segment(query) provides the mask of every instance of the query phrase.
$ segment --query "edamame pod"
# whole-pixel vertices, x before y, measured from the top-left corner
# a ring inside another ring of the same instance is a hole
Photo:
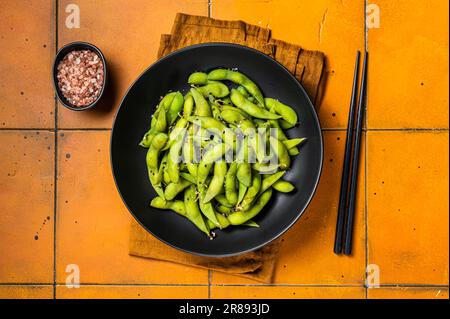
[[[246,210],[236,212],[231,214],[227,217],[231,225],[240,225],[255,217],[264,207],[270,199],[272,195],[272,190],[273,189],[269,188],[256,199],[255,204]]]
[[[249,163],[245,162],[243,163],[239,163],[238,165],[237,172],[236,176],[240,183],[244,184],[245,186],[250,187],[252,178],[251,166]]]
[[[298,121],[297,113],[289,106],[282,103],[277,100],[270,98],[265,98],[265,102],[268,109],[280,115],[281,115],[282,119],[286,122],[292,127],[296,125]]]
[[[275,183],[274,183],[272,187],[276,190],[280,192],[287,193],[292,192],[295,188],[295,186],[289,182],[288,181],[280,180]]]
[[[184,137],[186,132],[183,128],[183,130],[179,130],[178,134],[169,150],[169,154],[167,160],[167,170],[171,181],[175,183],[178,183],[179,179],[179,171],[180,155],[184,140]]]
[[[221,229],[223,229],[229,226],[230,224],[227,218],[221,214],[220,213],[216,213],[216,217],[219,222],[220,226],[219,227]],[[217,226],[209,220],[208,219],[208,224],[210,228],[210,229],[214,229],[218,227]]]
[[[211,117],[212,115],[210,106],[208,102],[199,91],[195,88],[191,88],[190,91],[194,99],[195,103],[196,115],[206,117]]]
[[[191,93],[189,92],[185,95],[183,109],[183,113],[184,117],[186,117],[191,116],[194,110],[194,100]]]
[[[245,226],[258,228],[260,227],[259,224],[258,224],[252,220],[250,220],[242,224],[242,226]]]
[[[206,97],[210,95],[211,95],[217,98],[221,98],[226,96],[229,95],[229,91],[228,87],[224,84],[220,82],[216,81],[208,81],[207,84],[201,87],[198,87],[198,90]]]
[[[167,121],[169,125],[172,125],[175,121],[179,115],[183,107],[184,101],[183,95],[179,92],[175,92],[175,94],[171,104],[170,105],[167,110]]]
[[[226,125],[210,116],[191,116],[187,118],[189,122],[198,124],[199,125],[203,128],[209,130],[214,130],[219,131],[221,132],[226,130],[227,129]]]
[[[184,195],[184,200],[186,211],[186,217],[192,222],[203,232],[209,237],[210,235],[209,228],[202,215],[199,208],[197,201],[197,196],[195,186],[191,185],[185,190]]]
[[[261,184],[261,188],[259,191],[260,194],[267,190],[268,189],[282,177],[287,172],[283,171],[281,171],[270,175],[266,175],[265,179],[264,177]]]
[[[219,222],[217,218],[217,214],[212,205],[212,203],[208,202],[204,202],[205,191],[203,190],[201,191],[200,192],[199,203],[200,209],[204,216],[215,225],[219,227],[221,227]]]
[[[258,195],[259,191],[261,187],[261,175],[259,174],[253,174],[251,186],[248,188],[245,196],[240,205],[240,207],[244,210],[248,209],[251,204],[256,198]]]
[[[186,180],[193,184],[196,184],[196,178],[192,175],[190,173],[182,172],[180,173],[180,177],[181,177]]]
[[[239,182],[238,185],[238,200],[237,205],[239,205],[242,201],[245,196],[245,195],[247,191],[248,187],[243,184]]]
[[[211,71],[208,75],[208,80],[228,80],[240,85],[244,87],[257,101],[261,106],[265,106],[264,98],[258,86],[246,76],[240,72],[224,69],[218,69]]]
[[[289,149],[293,148],[302,143],[307,139],[305,138],[296,138],[292,139],[284,140],[283,143],[287,149]]]
[[[191,182],[182,178],[183,179],[180,179],[178,183],[176,183],[172,182],[167,185],[164,192],[166,200],[170,200],[174,199],[177,195],[192,184]]]
[[[188,83],[190,84],[197,85],[201,85],[206,84],[208,80],[208,76],[206,73],[200,72],[193,72],[188,78]]]
[[[225,178],[225,182],[224,186],[225,190],[225,196],[230,204],[232,205],[236,205],[238,200],[238,196],[236,188],[236,184],[237,178],[236,176],[237,172],[237,164],[238,163],[234,162],[230,164],[230,165]]]
[[[276,155],[278,159],[278,164],[280,168],[280,169],[285,170],[289,168],[290,166],[291,160],[288,152],[286,148],[282,142],[275,138],[271,136],[270,135],[269,140],[270,144]]]
[[[202,201],[204,203],[211,201],[214,197],[220,193],[223,187],[225,178],[227,171],[227,166],[226,162],[222,161],[218,161],[218,162],[214,164],[214,174],[206,193]]]
[[[281,116],[270,112],[254,104],[245,98],[240,92],[235,89],[231,89],[231,99],[232,103],[250,115],[257,118],[266,119],[277,119],[281,118]]]
[[[219,204],[229,208],[232,208],[233,206],[226,198],[224,195],[220,194],[218,195],[214,198]]]
[[[173,211],[183,216],[186,216],[186,210],[184,202],[179,200],[173,201],[167,201],[162,198],[158,196],[154,198],[153,198],[150,204],[150,206],[160,209],[168,209]]]

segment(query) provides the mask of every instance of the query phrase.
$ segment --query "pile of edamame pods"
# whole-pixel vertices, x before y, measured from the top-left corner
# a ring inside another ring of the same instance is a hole
[[[298,147],[306,138],[297,138],[289,139],[284,132],[298,124],[298,116],[291,107],[271,98],[265,98],[257,84],[237,70],[216,69],[208,73],[196,72],[189,76],[188,83],[192,86],[184,96],[181,92],[171,92],[164,96],[158,105],[151,119],[150,127],[141,140],[140,145],[148,149],[146,157],[149,179],[157,195],[149,204],[153,207],[173,211],[187,218],[209,237],[213,238],[215,234],[210,230],[237,225],[259,227],[252,219],[258,214],[269,201],[274,190],[285,193],[293,191],[295,187],[289,182],[282,179],[291,164],[291,158],[299,153]]]

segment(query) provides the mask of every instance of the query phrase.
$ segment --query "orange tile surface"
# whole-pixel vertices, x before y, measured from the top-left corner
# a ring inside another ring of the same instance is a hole
[[[449,270],[449,182],[448,1],[437,0],[431,5],[425,1],[379,0],[375,2],[381,10],[380,28],[364,31],[365,1],[307,0],[98,0],[0,1],[0,189],[0,298],[53,298],[54,290],[57,298],[207,298],[209,294],[213,298],[333,298],[448,298]],[[130,217],[115,188],[109,162],[109,131],[115,111],[125,91],[136,77],[155,60],[161,33],[169,33],[177,11],[223,19],[239,19],[271,29],[273,37],[300,45],[306,49],[323,51],[327,58],[326,74],[328,80],[319,115],[324,131],[325,152],[323,173],[317,193],[303,217],[285,234],[272,286],[213,271],[210,279],[207,271],[164,262],[128,256],[128,236]],[[365,41],[370,52],[367,120],[368,132],[364,135],[354,239],[354,254],[350,257],[333,255],[333,246],[345,136],[345,131],[334,130],[346,127],[355,51],[364,49]],[[104,101],[93,111],[71,112],[59,105],[57,111],[57,184],[54,186],[55,160],[55,103],[50,71],[56,47],[77,40],[92,42],[100,47],[106,56],[111,77],[110,87]],[[382,287],[365,289],[364,284],[366,263],[378,265]],[[67,4],[80,6],[81,29],[68,29],[65,24]],[[69,289],[64,284],[68,275],[66,266],[76,264],[80,270],[81,289]],[[58,285],[54,287],[54,266]],[[57,218],[54,225],[55,195]]]
[[[86,112],[73,112],[59,104],[58,111],[59,128],[78,128],[82,127],[99,128],[111,128],[114,114],[123,96],[128,88],[133,82],[149,65],[155,61],[161,34],[170,33],[176,12],[182,12],[200,15],[207,15],[207,0],[136,0],[132,1],[120,0],[102,0],[98,1],[80,0],[60,0],[58,38],[59,47],[73,41],[81,40],[96,44],[102,51],[106,58],[110,75],[110,86],[103,102],[94,109]],[[77,4],[80,9],[80,28],[67,29],[65,22],[67,15],[65,9],[68,4]]]
[[[70,264],[75,264],[79,266],[81,283],[184,283],[207,284],[207,271],[169,263],[128,256],[128,243],[129,225],[132,217],[123,204],[115,187],[109,163],[109,143],[110,131],[76,132],[67,131],[58,135],[58,165],[57,238],[56,254],[57,258],[57,283],[65,283],[67,275],[66,266]]]
[[[4,286],[0,286],[0,299],[53,299],[53,286],[45,286],[41,285],[37,286],[25,286],[13,285],[9,286],[8,285]]]
[[[390,287],[388,288],[374,288],[368,289],[368,298],[373,299],[449,299],[449,292],[448,288],[435,288],[427,287],[429,288],[415,287]]]
[[[55,47],[55,33],[54,29],[55,1],[51,0],[34,1],[18,0],[16,1],[0,1],[0,76],[1,80],[0,87],[0,128],[49,128],[54,127],[54,96],[51,78],[51,69]]]
[[[53,283],[53,228],[54,210],[53,206],[54,172],[54,136],[52,132],[38,131],[0,131],[0,201],[1,205],[0,224],[0,283]]]
[[[336,256],[333,252],[335,225],[337,217],[337,209],[339,197],[339,189],[345,141],[345,132],[335,131],[326,131],[324,135],[325,152],[324,157],[324,166],[319,186],[313,200],[307,210],[297,223],[285,234],[275,272],[275,283],[304,284],[354,284],[362,285],[364,281],[365,263],[364,201],[364,164],[360,168],[357,208],[355,215],[353,256]],[[213,283],[255,283],[249,280],[214,272]],[[364,163],[363,156],[360,163]]]
[[[448,58],[449,44],[448,40],[449,10],[449,2],[445,0],[438,0],[433,2],[400,0],[402,1],[378,0],[374,2],[380,7],[380,29],[369,29],[368,36],[368,47],[370,54],[368,92],[368,124],[370,128],[448,128],[449,106],[449,62]]]
[[[425,284],[448,285],[449,281],[449,177],[449,132],[368,132],[368,201],[369,263],[378,265],[380,269],[380,279],[382,284]]]
[[[260,286],[211,286],[211,298],[220,299],[253,299],[251,298],[260,299],[360,299],[365,298],[365,289],[362,287],[306,287],[280,286],[276,287]]]
[[[270,28],[274,38],[297,44],[308,50],[319,50],[325,53],[327,58],[327,65],[326,69],[328,81],[325,94],[319,112],[319,116],[323,127],[328,128],[346,127],[356,51],[364,49],[364,1],[347,1],[325,0],[308,1],[288,0],[283,1],[271,0],[213,0],[211,11],[213,18],[224,19],[243,20],[250,23]]]
[[[208,298],[208,286],[108,286],[100,286],[80,286],[80,288],[68,288],[65,286],[56,286],[56,298],[63,299],[88,299],[92,298],[111,299],[184,299],[201,299]]]

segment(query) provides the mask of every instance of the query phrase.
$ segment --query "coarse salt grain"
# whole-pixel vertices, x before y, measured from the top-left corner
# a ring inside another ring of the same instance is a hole
[[[88,105],[96,101],[100,94],[104,80],[104,66],[102,61],[96,53],[90,50],[75,50],[66,55],[60,62],[57,67],[57,74],[58,86],[63,95],[71,105],[79,107]]]

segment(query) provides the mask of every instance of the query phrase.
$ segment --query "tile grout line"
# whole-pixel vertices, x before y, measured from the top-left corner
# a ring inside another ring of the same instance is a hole
[[[365,267],[364,271],[365,293],[365,298],[368,299],[367,271],[368,263],[369,265],[368,252],[368,241],[369,243],[368,234],[368,144],[368,130],[364,135],[365,144],[364,145],[364,164],[365,168],[364,177],[364,197],[365,201],[364,206],[364,221],[365,243]],[[366,14],[368,0],[364,0],[364,15],[363,13],[364,20],[364,47],[366,53],[368,50],[368,34]],[[369,96],[368,87],[368,83],[366,83],[366,90],[365,105],[366,109],[365,112],[365,124],[367,130],[368,128],[368,94]]]
[[[54,233],[53,244],[54,245],[53,250],[53,299],[56,299],[56,247],[57,243],[56,238],[56,231],[57,225],[56,221],[57,215],[57,186],[58,162],[57,164],[58,156],[58,101],[55,93],[55,128],[55,133],[54,166],[54,204],[53,231]],[[55,56],[58,50],[58,22],[59,0],[55,0]]]
[[[212,270],[208,270],[208,299],[211,299],[211,294],[212,278]]]

